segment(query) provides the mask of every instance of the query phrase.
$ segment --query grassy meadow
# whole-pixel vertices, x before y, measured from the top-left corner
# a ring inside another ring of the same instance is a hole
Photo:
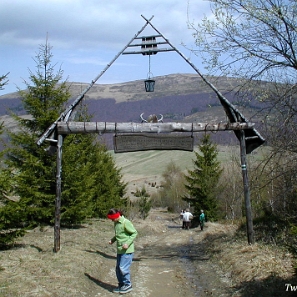
[[[161,176],[169,162],[173,162],[183,171],[193,168],[193,161],[195,158],[194,152],[180,151],[172,151],[144,151],[124,153],[119,153],[115,154],[112,150],[111,153],[115,160],[117,166],[122,169],[123,175],[136,176]],[[223,164],[236,160],[240,161],[240,152],[239,147],[231,146],[218,146],[218,160]],[[248,155],[248,158],[259,159],[267,149],[266,147],[256,149],[252,154]]]

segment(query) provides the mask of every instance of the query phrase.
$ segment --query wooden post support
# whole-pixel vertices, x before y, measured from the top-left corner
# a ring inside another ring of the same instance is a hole
[[[58,135],[57,151],[56,178],[56,194],[55,209],[55,213],[54,234],[54,252],[58,252],[60,249],[60,222],[61,202],[61,182],[62,162],[62,153],[63,139],[63,135]]]
[[[244,194],[245,201],[246,215],[247,233],[248,243],[250,244],[254,244],[254,234],[253,225],[252,214],[250,198],[249,182],[248,178],[246,160],[246,149],[245,138],[245,134],[244,130],[240,130],[240,144],[241,162],[242,174],[243,178]]]

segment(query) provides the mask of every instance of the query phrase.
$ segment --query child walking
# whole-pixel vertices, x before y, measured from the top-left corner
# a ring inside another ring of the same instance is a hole
[[[132,263],[134,252],[134,241],[137,235],[137,231],[134,227],[131,221],[130,221],[123,216],[119,210],[112,208],[114,209],[110,209],[107,215],[108,219],[112,220],[114,223],[115,236],[109,241],[109,244],[116,242],[117,246],[117,251],[116,274],[118,282],[118,287],[113,290],[113,292],[123,294],[127,293],[132,291],[132,287],[130,269]]]

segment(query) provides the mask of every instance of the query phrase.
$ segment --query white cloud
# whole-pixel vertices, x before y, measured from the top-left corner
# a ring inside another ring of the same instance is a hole
[[[176,46],[182,42],[189,43],[194,43],[191,33],[187,28],[188,8],[190,20],[200,20],[204,12],[208,11],[209,1],[195,0],[152,0],[148,1],[140,0],[132,0],[126,1],[118,0],[0,0],[0,55],[6,57],[2,72],[13,71],[9,78],[11,82],[20,81],[15,74],[19,70],[20,76],[24,77],[28,67],[31,69],[35,67],[32,61],[40,45],[44,44],[48,33],[49,42],[53,47],[54,59],[66,67],[65,72],[69,72],[70,80],[73,73],[79,73],[79,65],[90,65],[101,66],[110,61],[142,27],[146,23],[141,14],[148,18],[154,15],[152,22],[157,29]],[[11,55],[20,55],[17,59]],[[120,62],[116,65],[125,64],[124,62]],[[11,89],[7,86],[5,90]],[[18,61],[18,65],[14,64]]]

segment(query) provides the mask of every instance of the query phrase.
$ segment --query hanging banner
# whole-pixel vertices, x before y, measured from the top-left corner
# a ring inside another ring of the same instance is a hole
[[[146,133],[138,134],[118,134],[114,136],[114,152],[116,153],[133,152],[137,151],[154,150],[174,150],[193,151],[194,145],[194,140],[193,136],[189,135],[188,136],[167,134],[169,135],[151,134],[144,134]]]

